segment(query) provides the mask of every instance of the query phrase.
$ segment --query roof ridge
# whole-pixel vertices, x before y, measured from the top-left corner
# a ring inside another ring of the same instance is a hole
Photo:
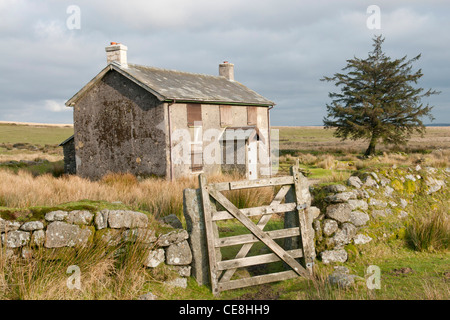
[[[212,77],[216,78],[220,78],[220,79],[224,78],[227,79],[225,77],[218,75],[213,75],[201,73],[192,72],[176,70],[174,69],[170,69],[158,67],[142,65],[130,63],[128,63],[128,66],[134,67],[138,67],[148,69],[154,69],[162,71],[174,72],[191,75],[202,76]],[[232,81],[235,82],[239,82],[237,81]]]

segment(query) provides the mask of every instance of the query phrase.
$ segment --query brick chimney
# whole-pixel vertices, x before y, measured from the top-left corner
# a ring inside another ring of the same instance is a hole
[[[113,62],[115,62],[119,64],[123,67],[128,67],[127,60],[127,52],[128,48],[124,45],[119,43],[113,42],[111,42],[110,45],[105,48],[105,50],[107,54],[107,63],[109,64]]]
[[[219,64],[219,75],[224,77],[230,81],[234,81],[234,64],[227,62],[229,61],[225,61],[221,64]]]

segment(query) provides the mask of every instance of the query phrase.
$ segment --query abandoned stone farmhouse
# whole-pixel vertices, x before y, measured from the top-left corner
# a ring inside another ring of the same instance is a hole
[[[269,111],[275,104],[234,79],[234,64],[226,62],[219,64],[218,76],[190,73],[132,64],[127,62],[127,47],[119,43],[112,43],[106,48],[107,66],[66,102],[66,107],[73,107],[74,135],[63,142],[66,172],[88,178],[97,179],[110,172],[127,172],[142,176],[162,176],[172,180],[184,176],[201,173],[208,175],[237,170],[252,179],[271,173],[270,123]]]

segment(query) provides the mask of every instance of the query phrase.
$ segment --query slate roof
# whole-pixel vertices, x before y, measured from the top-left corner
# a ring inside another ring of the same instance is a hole
[[[229,81],[224,77],[184,72],[132,64],[128,64],[128,67],[122,67],[115,63],[111,63],[75,95],[65,103],[68,106],[73,106],[78,99],[108,72],[114,70],[118,72],[144,88],[153,94],[161,101],[195,102],[226,104],[269,106],[275,105],[275,103],[265,98],[237,81]]]
[[[59,144],[58,146],[63,146],[69,142],[74,139],[74,135],[71,136]]]

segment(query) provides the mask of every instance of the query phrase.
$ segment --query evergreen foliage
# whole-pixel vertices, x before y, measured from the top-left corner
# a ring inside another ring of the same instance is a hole
[[[421,119],[426,116],[433,120],[431,112],[433,107],[422,103],[422,98],[440,93],[430,89],[426,91],[422,88],[418,88],[414,86],[423,75],[422,70],[412,71],[412,64],[420,59],[420,55],[408,60],[406,55],[399,59],[392,59],[384,54],[382,50],[384,39],[381,35],[374,38],[373,51],[371,51],[366,59],[354,58],[347,61],[347,66],[342,69],[343,73],[337,73],[330,77],[323,77],[321,81],[334,82],[336,87],[340,87],[340,92],[332,92],[328,94],[332,100],[331,104],[327,104],[327,115],[323,120],[325,128],[336,128],[334,135],[343,140],[350,139],[354,140],[363,139],[370,141],[365,156],[374,155],[376,146],[378,142],[395,145],[404,144],[410,137],[412,133],[417,132],[423,135],[426,129]]]

